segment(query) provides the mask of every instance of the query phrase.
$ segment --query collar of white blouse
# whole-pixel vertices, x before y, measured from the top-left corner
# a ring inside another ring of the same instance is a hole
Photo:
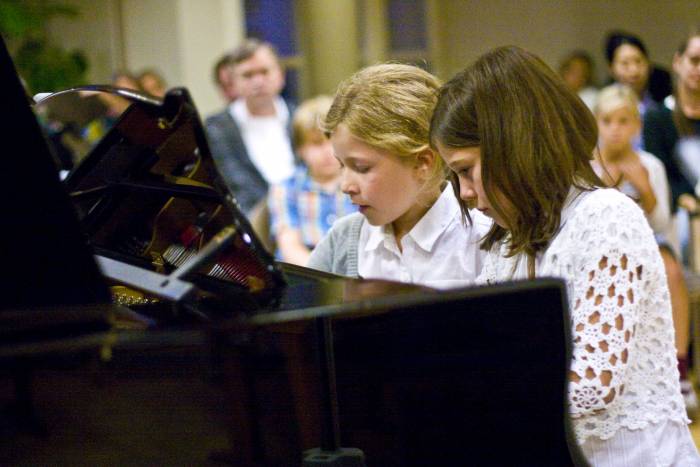
[[[540,251],[535,258],[535,277],[536,277],[546,252],[553,243],[568,221],[575,212],[576,208],[582,200],[586,198],[592,191],[585,191],[572,186],[569,192],[562,208],[559,227],[556,232],[550,240],[549,245],[546,249]],[[526,255],[521,253],[513,257],[513,270],[512,279],[528,279],[528,263]]]
[[[437,240],[445,230],[457,217],[460,208],[451,186],[448,183],[434,204],[409,232],[406,236],[410,238],[422,249],[427,252],[431,252]],[[363,251],[367,252],[375,250],[382,245],[392,251],[398,251],[391,224],[380,226],[369,226],[369,236]]]

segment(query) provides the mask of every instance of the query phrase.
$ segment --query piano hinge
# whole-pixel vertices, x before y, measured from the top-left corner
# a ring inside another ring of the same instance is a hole
[[[182,112],[184,106],[180,106],[177,113],[173,117],[173,118],[169,120],[164,117],[159,117],[157,121],[158,127],[162,130],[171,130],[174,125],[180,116]]]
[[[166,273],[165,272],[165,260],[160,252],[151,251],[151,260],[152,264],[155,268],[155,272],[162,274]]]

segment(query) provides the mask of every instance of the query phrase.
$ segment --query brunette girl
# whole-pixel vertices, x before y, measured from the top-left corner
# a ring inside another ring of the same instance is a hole
[[[700,458],[691,438],[679,386],[675,357],[671,308],[662,260],[653,235],[641,209],[629,198],[617,190],[605,188],[590,164],[597,140],[596,122],[583,103],[542,60],[517,47],[502,47],[486,54],[442,87],[431,125],[431,140],[459,181],[460,198],[493,218],[494,224],[481,244],[489,253],[478,281],[487,283],[544,276],[560,277],[567,282],[573,346],[569,377],[569,407],[577,440],[592,465],[700,465]]]

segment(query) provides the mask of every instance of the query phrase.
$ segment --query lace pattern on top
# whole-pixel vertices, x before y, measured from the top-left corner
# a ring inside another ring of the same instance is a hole
[[[670,301],[663,264],[652,233],[641,210],[624,195],[615,190],[601,189],[587,194],[568,214],[568,219],[550,246],[538,259],[537,276],[562,277],[567,283],[571,314],[573,353],[569,376],[569,409],[573,419],[575,432],[580,443],[590,436],[608,439],[621,427],[636,429],[664,420],[687,423],[678,381]],[[490,283],[526,277],[515,267],[518,258],[504,258],[505,244],[489,253],[478,281]]]

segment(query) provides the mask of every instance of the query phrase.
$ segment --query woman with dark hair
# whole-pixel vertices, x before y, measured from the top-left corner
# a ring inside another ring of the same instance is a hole
[[[652,64],[645,46],[639,37],[623,31],[614,31],[608,34],[605,44],[605,55],[608,62],[611,76],[614,81],[629,86],[635,90],[640,101],[640,115],[644,115],[647,109],[657,108],[672,91],[670,75],[667,71]]]
[[[577,440],[591,465],[667,465],[700,466],[700,458],[691,438],[679,386],[674,347],[671,307],[661,256],[648,222],[635,202],[617,190],[605,188],[590,164],[598,136],[595,120],[584,104],[540,58],[514,46],[490,51],[442,87],[431,124],[431,141],[452,171],[464,209],[470,204],[495,220],[480,246],[488,251],[479,282],[489,283],[546,276],[564,278],[568,291],[573,349],[569,375],[568,401]]]
[[[700,137],[700,32],[690,35],[680,46],[674,56],[673,69],[677,78],[674,98],[669,100],[670,107],[664,106],[645,116],[644,127],[644,136],[647,150],[662,160],[666,167],[672,191],[672,205],[674,209],[681,194],[700,194],[696,176],[684,171],[679,158],[683,156],[679,151],[681,144]]]
[[[676,85],[673,98],[667,100],[668,105],[650,111],[645,115],[643,130],[646,150],[656,156],[664,163],[671,189],[671,210],[676,213],[679,199],[684,193],[694,196],[700,195],[700,185],[698,179],[700,164],[697,156],[700,152],[700,31],[690,34],[677,49],[673,59],[673,69],[676,76]],[[680,370],[683,381],[682,385],[687,405],[697,407],[698,403],[688,376],[689,317],[685,316],[686,327],[677,330],[676,335]],[[679,230],[681,234],[682,243],[687,243],[687,222],[684,216],[679,216]]]

